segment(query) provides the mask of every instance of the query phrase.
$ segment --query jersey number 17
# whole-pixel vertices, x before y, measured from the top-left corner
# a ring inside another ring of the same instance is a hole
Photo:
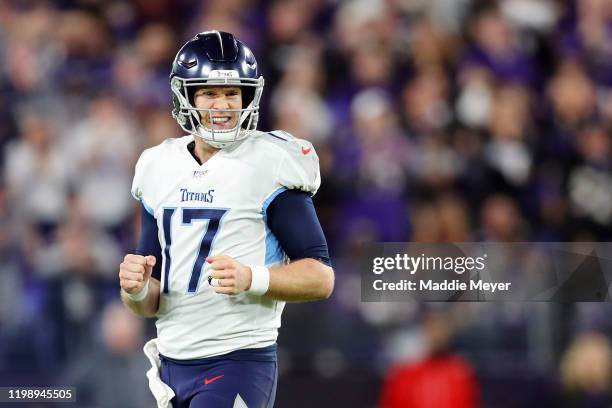
[[[204,232],[199,246],[198,251],[190,276],[187,293],[194,293],[196,292],[205,260],[209,255],[211,246],[218,231],[223,216],[227,213],[228,209],[198,208],[182,208],[182,225],[192,225],[192,221],[208,220],[208,225]],[[172,244],[171,223],[177,208],[164,208],[163,215],[163,231],[165,244],[163,251],[165,262],[163,281],[164,281],[163,294],[169,294],[169,275],[171,268],[171,260],[170,249]]]

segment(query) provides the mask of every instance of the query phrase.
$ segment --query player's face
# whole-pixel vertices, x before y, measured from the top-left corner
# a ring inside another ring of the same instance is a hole
[[[220,86],[218,87],[202,87],[197,90],[194,95],[194,99],[195,107],[201,109],[227,110],[228,109],[242,109],[242,93],[240,87],[230,86]],[[202,125],[207,128],[211,128],[219,130],[233,129],[237,126],[241,112],[236,111],[230,112],[212,112],[212,119],[208,111],[201,111],[200,114]]]

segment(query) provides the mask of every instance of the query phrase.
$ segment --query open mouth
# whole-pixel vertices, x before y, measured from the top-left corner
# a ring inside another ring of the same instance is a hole
[[[212,124],[215,128],[218,128],[225,129],[234,127],[233,119],[232,121],[232,116],[228,115],[222,115],[218,116],[213,116],[211,120]]]

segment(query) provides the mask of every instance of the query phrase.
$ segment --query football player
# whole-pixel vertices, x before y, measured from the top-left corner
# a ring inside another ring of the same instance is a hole
[[[256,130],[264,79],[259,73],[256,59],[248,47],[228,32],[210,31],[198,34],[180,49],[173,63],[170,79],[173,102],[173,116],[188,136],[170,139],[143,152],[136,165],[132,194],[142,203],[141,236],[136,253],[126,255],[118,270],[124,304],[140,316],[157,318],[157,338],[147,343],[145,352],[153,364],[147,375],[159,407],[273,407],[277,378],[276,341],[285,301],[310,301],[328,298],[333,291],[334,279],[325,239],[311,199],[320,185],[318,158],[312,144],[282,131],[264,132]]]

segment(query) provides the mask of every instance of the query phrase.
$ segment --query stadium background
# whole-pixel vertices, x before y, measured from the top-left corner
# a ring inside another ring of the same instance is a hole
[[[337,276],[335,293],[328,302],[287,306],[280,335],[280,383],[277,407],[375,407],[379,403],[385,377],[394,364],[422,361],[432,347],[461,355],[476,379],[482,407],[573,406],[610,406],[612,391],[611,362],[612,308],[606,303],[562,304],[536,303],[360,304],[359,277],[352,263],[362,241],[610,241],[612,216],[612,2],[604,0],[369,0],[343,1],[155,0],[5,1],[0,4],[0,385],[77,385],[81,407],[150,407],[141,344],[155,333],[151,322],[141,323],[118,306],[117,264],[135,246],[138,206],[128,195],[134,164],[141,150],[181,133],[171,117],[168,75],[174,52],[194,33],[212,28],[233,32],[253,49],[266,80],[260,130],[284,129],[315,144],[320,157],[323,185],[315,200],[328,239]],[[429,388],[441,393],[446,389],[434,371]]]

